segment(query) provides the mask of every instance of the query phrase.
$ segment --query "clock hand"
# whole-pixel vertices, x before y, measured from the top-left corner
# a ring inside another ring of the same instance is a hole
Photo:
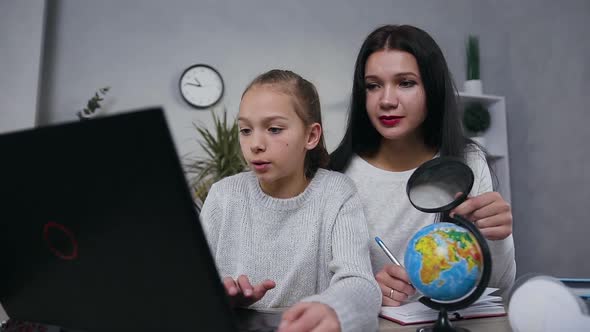
[[[198,87],[202,87],[201,86],[200,84],[196,84],[188,82],[184,84],[186,85],[190,85]]]
[[[201,84],[199,80],[195,77],[194,78],[195,82],[199,85],[197,86],[201,86]]]

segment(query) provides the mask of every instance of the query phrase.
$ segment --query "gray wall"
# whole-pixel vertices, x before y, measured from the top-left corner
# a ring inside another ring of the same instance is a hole
[[[587,90],[590,85],[590,2],[585,0],[567,1],[504,1],[495,1],[485,10],[494,13],[482,37],[491,44],[486,50],[489,58],[483,63],[485,84],[496,94],[506,95],[509,139],[512,198],[514,212],[517,265],[519,273],[538,272],[561,276],[590,277],[589,245],[590,226],[586,204],[590,203],[590,172],[587,167],[590,162],[590,131],[587,127],[590,116],[590,95]]]
[[[242,89],[256,75],[272,67],[290,68],[315,82],[322,98],[328,147],[333,148],[341,137],[355,57],[363,38],[377,25],[389,23],[406,23],[416,25],[430,32],[440,45],[460,88],[464,79],[464,40],[468,33],[480,34],[481,39],[483,92],[506,96],[508,122],[512,194],[518,273],[537,272],[560,276],[590,276],[586,255],[590,248],[587,242],[590,226],[586,221],[583,206],[590,198],[590,174],[586,169],[590,159],[586,145],[590,138],[585,122],[590,120],[587,109],[590,100],[583,89],[590,85],[590,40],[587,36],[590,17],[590,2],[584,0],[546,1],[392,1],[378,0],[367,2],[331,0],[321,1],[188,1],[87,1],[62,0],[49,2],[51,17],[48,21],[41,98],[43,110],[38,117],[42,124],[75,120],[75,114],[98,87],[113,86],[106,101],[107,111],[114,112],[157,104],[164,106],[181,155],[199,154],[191,122],[209,123],[210,113],[191,109],[182,101],[177,89],[179,74],[192,63],[208,63],[221,71],[226,83],[226,93],[222,102],[232,114],[236,114]],[[11,84],[14,78],[1,75],[2,87]],[[18,121],[18,113],[1,120]],[[8,42],[1,40],[3,53]],[[9,7],[18,7],[14,0]]]
[[[33,127],[35,123],[40,69],[41,61],[45,0],[1,0],[0,6],[0,132],[4,132]]]
[[[124,1],[109,0],[99,1],[50,1],[55,24],[49,27],[48,73],[44,85],[44,102],[49,108],[41,117],[43,124],[75,119],[75,113],[99,86],[112,85],[107,103],[110,110],[123,110],[161,103],[165,107],[181,154],[199,153],[191,123],[196,121],[209,122],[210,113],[193,110],[181,100],[177,87],[179,74],[192,63],[208,63],[221,71],[226,83],[226,94],[222,103],[233,114],[237,113],[239,98],[246,84],[258,74],[273,67],[290,68],[316,83],[322,97],[326,120],[326,131],[329,148],[333,148],[341,137],[344,120],[343,112],[351,85],[352,70],[356,54],[365,35],[379,24],[390,22],[415,23],[431,31],[444,47],[454,71],[462,72],[462,44],[467,31],[473,30],[474,23],[466,19],[473,10],[471,1],[455,1],[451,7],[437,3],[408,1],[397,3],[382,0],[372,1],[371,6],[351,1],[237,1]]]

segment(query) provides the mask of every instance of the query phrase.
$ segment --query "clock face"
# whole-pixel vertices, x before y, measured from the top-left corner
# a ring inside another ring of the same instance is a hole
[[[190,67],[185,70],[180,79],[180,89],[182,97],[191,105],[197,108],[207,108],[212,106],[220,100],[224,91],[224,84],[220,74],[213,68],[207,65],[199,64]]]

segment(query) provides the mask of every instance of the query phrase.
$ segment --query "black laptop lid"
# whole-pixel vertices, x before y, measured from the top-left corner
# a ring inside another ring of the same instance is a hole
[[[47,127],[0,136],[0,262],[0,300],[11,319],[32,321],[90,331],[233,331],[234,321],[193,205],[162,109],[151,109],[87,121]]]

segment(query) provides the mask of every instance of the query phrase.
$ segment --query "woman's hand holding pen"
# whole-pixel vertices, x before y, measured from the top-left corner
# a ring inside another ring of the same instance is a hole
[[[256,285],[251,284],[247,276],[241,275],[235,280],[230,277],[223,278],[223,282],[226,292],[230,298],[230,301],[233,307],[243,307],[248,306],[258,301],[263,298],[267,291],[273,289],[277,284],[273,281],[268,279]]]
[[[510,205],[503,199],[499,193],[495,192],[489,192],[474,197],[470,197],[454,209],[450,215],[458,214],[473,222],[480,230],[483,236],[490,240],[502,240],[512,234],[512,215]]]
[[[411,284],[406,270],[401,266],[393,264],[386,264],[376,275],[375,277],[380,287],[382,294],[382,306],[399,306],[417,291],[415,289]]]

